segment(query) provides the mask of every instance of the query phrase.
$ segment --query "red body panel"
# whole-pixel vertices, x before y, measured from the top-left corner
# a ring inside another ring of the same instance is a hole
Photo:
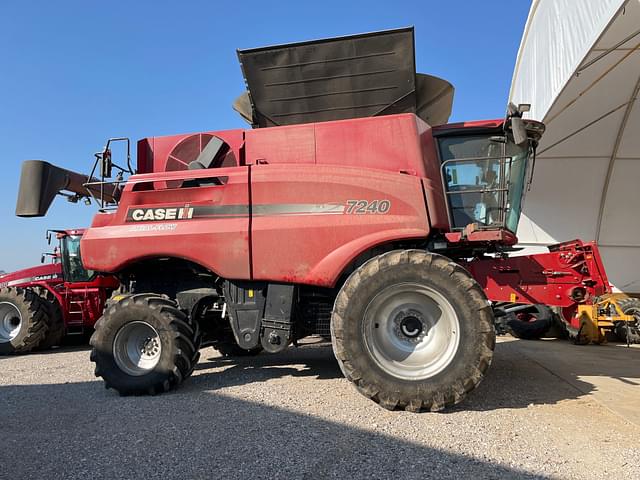
[[[16,271],[0,275],[0,288],[9,287],[22,287],[37,283],[59,283],[63,281],[62,267],[60,263],[50,263]]]
[[[255,279],[332,286],[344,267],[360,252],[372,246],[394,240],[427,237],[429,230],[420,179],[414,176],[334,166],[260,165],[249,167],[164,173],[131,177],[123,193],[117,213],[98,215],[82,240],[83,262],[87,268],[102,271],[118,271],[141,259],[164,257],[184,258],[206,267],[224,278],[237,279]],[[147,221],[136,222],[131,216],[133,210],[187,206],[196,210],[196,217],[187,220]],[[227,184],[197,188],[167,188],[158,185],[177,179],[184,181],[210,177],[213,173],[227,178]],[[383,212],[348,213],[348,200],[372,202],[387,201],[390,208]],[[252,224],[252,257],[249,252],[249,168],[251,168]],[[198,209],[219,209],[210,215],[198,216]]]
[[[315,144],[315,124],[305,124],[283,127],[277,127],[266,129],[259,129],[246,131],[245,164],[254,164],[263,162],[272,163],[314,164],[316,159]]]
[[[421,149],[418,127],[425,131],[431,128],[413,114],[399,114],[379,117],[356,119],[250,130],[245,131],[246,164],[268,163],[334,165],[383,170],[395,172],[410,171],[423,178],[426,174],[425,158]],[[428,152],[432,155],[427,161],[436,162],[435,152]]]
[[[292,165],[260,165],[252,167],[251,182],[253,207],[252,229],[253,279],[327,286],[333,286],[344,268],[360,253],[373,246],[400,239],[426,238],[429,232],[420,179],[414,176],[347,167]],[[389,211],[359,212],[357,206],[349,210],[349,201],[365,201],[369,206],[376,202],[389,201]],[[278,211],[279,206],[293,206],[284,211]]]
[[[421,147],[423,160],[425,167],[425,174],[422,180],[431,228],[449,232],[450,227],[445,199],[444,188],[442,181],[441,166],[437,154],[435,141],[432,133],[432,128],[423,122],[418,122],[417,124]]]
[[[162,173],[131,176],[124,189],[118,210],[113,214],[96,214],[91,228],[87,230],[81,242],[84,266],[98,271],[117,272],[138,260],[162,257],[174,257],[189,260],[207,267],[224,278],[241,279],[250,279],[249,232],[249,167],[244,167]],[[232,208],[233,213],[207,217],[189,221],[177,221],[173,220],[145,222],[127,221],[127,212],[138,208],[171,207],[186,207],[240,207],[240,214]],[[205,179],[214,175],[226,178],[226,184],[192,188],[173,188],[165,185],[181,185],[184,179]]]
[[[259,279],[329,286],[334,285],[343,268],[360,252],[372,246],[396,240],[427,237],[430,230],[422,185],[428,189],[428,199],[440,227],[446,217],[441,183],[422,180],[440,170],[428,126],[413,114],[395,115],[244,131],[244,150],[236,143],[231,146],[241,154],[239,163],[248,167],[220,168],[203,171],[166,172],[131,177],[124,190],[117,213],[98,214],[82,241],[83,261],[87,267],[99,271],[116,272],[139,260],[157,257],[178,257],[197,263],[227,279]],[[199,218],[193,221],[146,221],[136,224],[126,213],[138,208],[179,208],[188,206],[194,208],[219,207],[231,213]],[[296,212],[278,213],[279,206],[333,204],[347,208],[348,200],[372,202],[390,201],[390,210],[380,214],[342,215]],[[162,159],[184,136],[147,139],[153,154],[154,169],[163,169]],[[183,182],[213,176],[229,177],[224,185],[194,188],[179,188]],[[235,142],[240,138],[239,131],[209,132]],[[145,153],[138,168],[144,171],[150,159]],[[253,228],[249,229],[250,194]],[[254,214],[260,207],[269,209],[262,215]],[[253,254],[249,251],[251,235]],[[283,240],[290,246],[283,249]]]

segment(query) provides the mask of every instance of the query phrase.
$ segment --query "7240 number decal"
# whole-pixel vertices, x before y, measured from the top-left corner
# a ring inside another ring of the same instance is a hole
[[[370,201],[364,200],[347,200],[347,206],[345,212],[347,214],[384,214],[388,213],[391,207],[391,201],[384,199],[386,200],[374,200]]]

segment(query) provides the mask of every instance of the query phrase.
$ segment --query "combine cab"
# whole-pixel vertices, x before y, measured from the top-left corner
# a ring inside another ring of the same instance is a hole
[[[549,304],[576,313],[575,322],[582,324],[578,313],[610,290],[596,246],[576,241],[561,244],[540,255],[511,258],[524,195],[531,180],[536,146],[545,128],[541,123],[522,120],[523,107],[510,106],[505,119],[447,125],[453,90],[447,82],[415,73],[412,28],[238,52],[248,91],[234,105],[253,128],[144,139],[138,143],[137,174],[110,182],[112,166],[124,174],[128,167],[112,164],[108,147],[99,157],[94,172],[100,170],[100,182],[89,176],[79,194],[94,195],[96,188],[109,194],[81,241],[85,268],[119,276],[123,290],[104,313],[90,342],[97,375],[123,395],[157,393],[174,389],[193,372],[201,344],[211,344],[225,352],[249,354],[280,352],[311,334],[330,338],[343,374],[365,395],[388,409],[439,410],[460,402],[482,379],[491,362],[495,340],[494,310],[490,301],[523,304]],[[33,196],[45,200],[46,182],[33,181],[20,190],[21,205]],[[43,215],[51,202],[41,201],[28,211],[18,208],[18,214]]]
[[[59,230],[47,232],[48,240],[54,233],[59,241],[59,245],[54,252],[42,256],[42,263],[48,255],[52,258],[51,263],[11,273],[0,275],[0,355],[25,353],[35,349],[43,350],[60,344],[65,335],[90,331],[101,314],[106,300],[119,284],[114,277],[101,275],[84,268],[80,253],[80,240],[84,230]]]

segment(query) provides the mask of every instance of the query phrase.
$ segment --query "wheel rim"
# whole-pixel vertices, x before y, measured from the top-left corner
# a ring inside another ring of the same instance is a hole
[[[382,370],[397,378],[405,380],[420,380],[432,377],[440,372],[450,364],[458,349],[460,338],[460,328],[457,315],[452,305],[443,295],[431,288],[421,284],[411,283],[403,283],[387,287],[373,298],[367,307],[364,317],[363,332],[366,347],[371,357]]]
[[[6,343],[11,341],[17,337],[20,331],[22,324],[22,317],[20,312],[14,304],[7,302],[0,302],[0,343]]]
[[[120,328],[116,335],[113,345],[113,353],[117,366],[126,373],[133,376],[141,376],[153,370],[159,362],[162,351],[162,345],[160,337],[154,327],[147,323],[142,321],[134,321],[127,324]]]

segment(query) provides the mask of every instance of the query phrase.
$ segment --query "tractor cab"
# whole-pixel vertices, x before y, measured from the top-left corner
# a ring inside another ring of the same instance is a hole
[[[453,231],[461,231],[472,225],[474,230],[506,230],[515,235],[522,209],[525,194],[532,180],[537,142],[545,129],[541,123],[521,119],[519,110],[515,106],[513,113],[504,120],[450,124],[434,127],[433,134],[437,142],[437,153],[440,159],[443,184],[448,206],[449,222]]]
[[[69,283],[88,282],[92,280],[95,276],[95,272],[83,267],[80,249],[80,242],[84,230],[78,229],[74,230],[47,230],[47,239],[50,244],[52,237],[54,233],[59,242],[59,247],[56,247],[53,254],[46,254],[52,256],[54,262],[61,263],[64,281]]]
[[[100,316],[105,302],[113,290],[118,286],[117,278],[107,275],[101,275],[94,271],[87,269],[83,266],[80,246],[80,242],[85,230],[80,228],[70,230],[47,230],[47,239],[50,244],[54,234],[59,243],[54,261],[60,264],[63,281],[52,287],[63,312],[67,333],[84,333],[88,327],[92,327]]]
[[[64,277],[67,282],[86,282],[91,280],[96,273],[83,267],[81,256],[80,247],[81,234],[67,235],[60,239],[60,250]]]

